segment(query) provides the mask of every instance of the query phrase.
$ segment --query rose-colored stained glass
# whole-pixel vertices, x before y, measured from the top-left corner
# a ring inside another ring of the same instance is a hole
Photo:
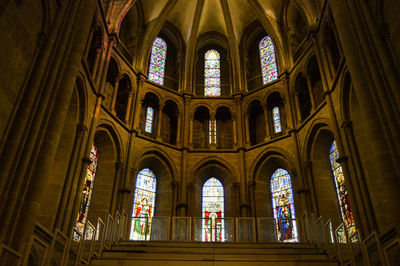
[[[167,45],[165,41],[161,38],[157,37],[153,43],[150,62],[148,79],[158,84],[163,85],[164,83],[165,66],[167,51]]]
[[[280,116],[279,107],[274,107],[273,110],[273,115],[274,131],[276,133],[280,133],[282,131],[281,126],[281,121]]]
[[[352,208],[350,202],[342,167],[340,163],[336,161],[339,157],[339,153],[337,149],[336,143],[334,140],[330,149],[330,159],[331,167],[333,172],[336,190],[339,205],[342,218],[344,224],[347,229],[348,235],[351,236],[355,233],[356,230],[354,218],[352,212]]]
[[[74,240],[80,240],[83,235],[85,226],[86,225],[89,208],[92,195],[97,166],[98,156],[98,152],[96,147],[93,143],[89,157],[91,162],[87,168],[84,182],[83,187],[81,199],[80,206],[77,218],[74,229]]]
[[[224,189],[222,184],[217,178],[211,177],[204,183],[202,191],[202,242],[221,242],[225,241],[225,237],[224,216]]]
[[[215,50],[213,49],[206,51],[205,56],[204,81],[204,95],[207,96],[214,97],[221,96],[220,75],[221,77],[220,68],[220,54]]]
[[[277,226],[278,236],[279,240],[286,242],[298,242],[298,238],[296,221],[291,219],[296,219],[295,209],[291,179],[289,174],[286,170],[279,168],[274,173],[272,176],[270,186],[271,184],[271,189],[273,208],[273,213],[274,217],[277,221]]]
[[[277,66],[274,46],[270,37],[266,36],[260,41],[259,45],[259,49],[260,57],[263,82],[264,85],[269,83],[277,79],[278,77],[278,70]]]
[[[136,182],[133,211],[132,212],[132,220],[130,236],[130,240],[150,240],[152,220],[154,213],[155,202],[157,181],[155,176],[153,172],[149,169],[145,168],[138,173]]]
[[[148,107],[147,110],[146,115],[145,132],[150,133],[152,132],[152,128],[154,113],[154,109],[152,107]]]

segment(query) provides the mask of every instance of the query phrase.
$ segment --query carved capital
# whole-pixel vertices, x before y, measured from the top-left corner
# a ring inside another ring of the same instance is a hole
[[[345,163],[348,161],[348,157],[346,156],[340,156],[337,160],[336,158],[336,162],[340,164]]]
[[[303,167],[308,170],[309,169],[313,168],[312,167],[312,162],[310,161],[306,161],[303,163]]]
[[[192,183],[188,183],[186,186],[187,191],[191,192],[192,191],[194,190],[194,185]]]
[[[352,121],[348,120],[344,121],[343,120],[341,127],[346,130],[352,129],[353,125],[352,126]]]
[[[172,183],[171,184],[172,188],[176,189],[177,188],[179,187],[180,183],[179,181],[174,180],[170,182]]]

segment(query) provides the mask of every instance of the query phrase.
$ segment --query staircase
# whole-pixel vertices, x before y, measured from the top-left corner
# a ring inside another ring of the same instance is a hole
[[[92,260],[91,265],[103,266],[108,265],[116,265],[120,266],[131,265],[215,265],[248,265],[301,266],[305,265],[309,266],[313,265],[317,266],[339,265],[337,261],[329,259],[327,255],[318,251],[319,250],[308,244],[289,244],[273,243],[269,244],[257,243],[218,243],[155,241],[148,242],[126,241],[122,241],[110,249],[103,252],[101,257]]]

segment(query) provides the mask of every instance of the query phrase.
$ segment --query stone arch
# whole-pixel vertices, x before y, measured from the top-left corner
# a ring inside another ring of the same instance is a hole
[[[220,55],[220,80],[221,96],[227,96],[231,94],[232,76],[232,68],[229,62],[230,55],[229,44],[226,36],[218,32],[212,32],[214,31],[201,34],[197,39],[196,52],[196,58],[197,58],[194,69],[195,84],[194,89],[194,95],[204,96],[204,65],[205,61],[204,56],[207,51],[211,49],[217,50]]]
[[[117,203],[113,201],[116,198],[113,194],[117,191],[115,186],[120,185],[115,181],[119,179],[119,177],[116,170],[117,166],[121,159],[121,147],[118,139],[118,135],[113,127],[106,123],[102,123],[97,126],[94,138],[94,145],[96,145],[98,152],[98,161],[94,183],[92,196],[89,209],[88,220],[93,222],[97,222],[97,217],[101,217],[105,221],[108,213],[109,213],[113,210],[113,206]],[[80,187],[82,184],[78,184]]]
[[[154,216],[173,216],[175,201],[172,188],[172,183],[175,179],[177,171],[176,168],[171,159],[164,151],[156,147],[150,147],[141,151],[134,160],[132,176],[131,175],[129,187],[132,189],[132,194],[130,197],[129,204],[127,207],[128,213],[132,213],[135,187],[137,175],[142,169],[148,168],[153,172],[157,180],[156,200]]]
[[[284,100],[280,91],[276,90],[275,91],[268,93],[268,95],[266,99],[266,108],[268,116],[270,137],[274,137],[280,135],[282,135],[284,131],[286,128],[286,110],[284,102]],[[274,114],[274,109],[278,109],[279,122],[276,127],[275,125]]]
[[[163,141],[169,143],[173,145],[176,145],[177,141],[178,127],[178,118],[179,108],[177,104],[174,100],[167,100],[164,105],[164,106],[161,111],[162,118],[161,127],[161,133]]]
[[[193,185],[189,193],[189,206],[188,210],[189,216],[196,217],[201,217],[202,195],[202,191],[203,185],[209,178],[214,177],[218,179],[222,184],[224,188],[224,193],[225,217],[235,217],[239,215],[238,200],[238,195],[235,191],[235,183],[237,179],[237,174],[233,167],[226,161],[218,157],[213,156],[213,157],[204,159],[197,163],[189,172],[189,176],[192,176],[192,182],[189,184]]]
[[[308,58],[307,63],[307,71],[308,79],[310,80],[311,88],[316,107],[317,107],[323,102],[324,98],[324,92],[321,75],[319,65],[316,56],[313,54]]]
[[[279,148],[266,149],[262,154],[260,154],[253,164],[250,173],[254,174],[250,178],[254,185],[254,191],[251,197],[253,199],[254,213],[255,217],[273,217],[272,206],[272,196],[270,186],[271,177],[277,169],[281,168],[285,170],[290,174],[297,217],[301,217],[302,210],[301,209],[300,200],[295,192],[300,188],[299,180],[297,177],[297,171],[295,167],[295,160],[286,150]]]
[[[232,113],[229,107],[228,107],[224,105],[217,108],[215,117],[216,123],[216,134],[217,142],[216,140],[217,148],[225,149],[229,149],[233,148],[233,137],[234,137],[233,133],[234,127],[233,129]]]
[[[335,139],[334,135],[328,124],[319,122],[314,124],[310,131],[307,142],[307,156],[308,160],[311,164],[311,178],[312,182],[309,188],[314,190],[317,215],[324,217],[329,217],[332,221],[335,227],[341,223],[341,216],[336,194],[336,190],[329,157],[329,151],[332,144]]]
[[[256,99],[251,102],[248,106],[247,112],[247,116],[249,127],[249,132],[248,132],[251,145],[255,145],[264,142],[264,141],[266,137],[266,124],[263,103]]]
[[[208,148],[210,144],[209,141],[209,124],[211,120],[210,111],[208,108],[203,105],[199,105],[195,110],[193,116],[193,135],[192,133],[193,138],[192,142],[194,148]]]
[[[149,91],[144,94],[142,99],[141,102],[141,110],[140,117],[139,126],[143,134],[145,134],[151,137],[156,137],[157,133],[158,124],[160,113],[160,99],[159,94],[153,91]],[[151,130],[150,131],[146,131],[146,116],[149,109],[153,108],[153,115],[151,125]]]
[[[109,109],[112,109],[113,105],[112,107],[115,91],[118,90],[117,84],[119,83],[119,79],[121,78],[120,74],[120,70],[121,68],[120,63],[118,59],[112,55],[108,66],[106,79],[106,83],[104,91],[104,99],[102,103],[103,105]]]

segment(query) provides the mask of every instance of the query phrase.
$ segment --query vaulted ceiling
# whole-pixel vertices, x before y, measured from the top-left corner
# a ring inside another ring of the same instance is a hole
[[[230,44],[235,43],[239,44],[248,25],[257,20],[261,23],[265,30],[273,39],[278,47],[284,50],[289,35],[296,35],[299,31],[302,35],[313,27],[319,16],[322,8],[321,4],[322,0],[112,0],[107,1],[103,0],[110,31],[118,33],[122,20],[128,16],[136,8],[135,14],[130,16],[141,16],[141,23],[143,27],[143,42],[151,42],[160,31],[163,26],[167,21],[173,24],[182,37],[185,46],[189,48],[194,45],[198,37],[207,32],[217,32],[226,37]]]

